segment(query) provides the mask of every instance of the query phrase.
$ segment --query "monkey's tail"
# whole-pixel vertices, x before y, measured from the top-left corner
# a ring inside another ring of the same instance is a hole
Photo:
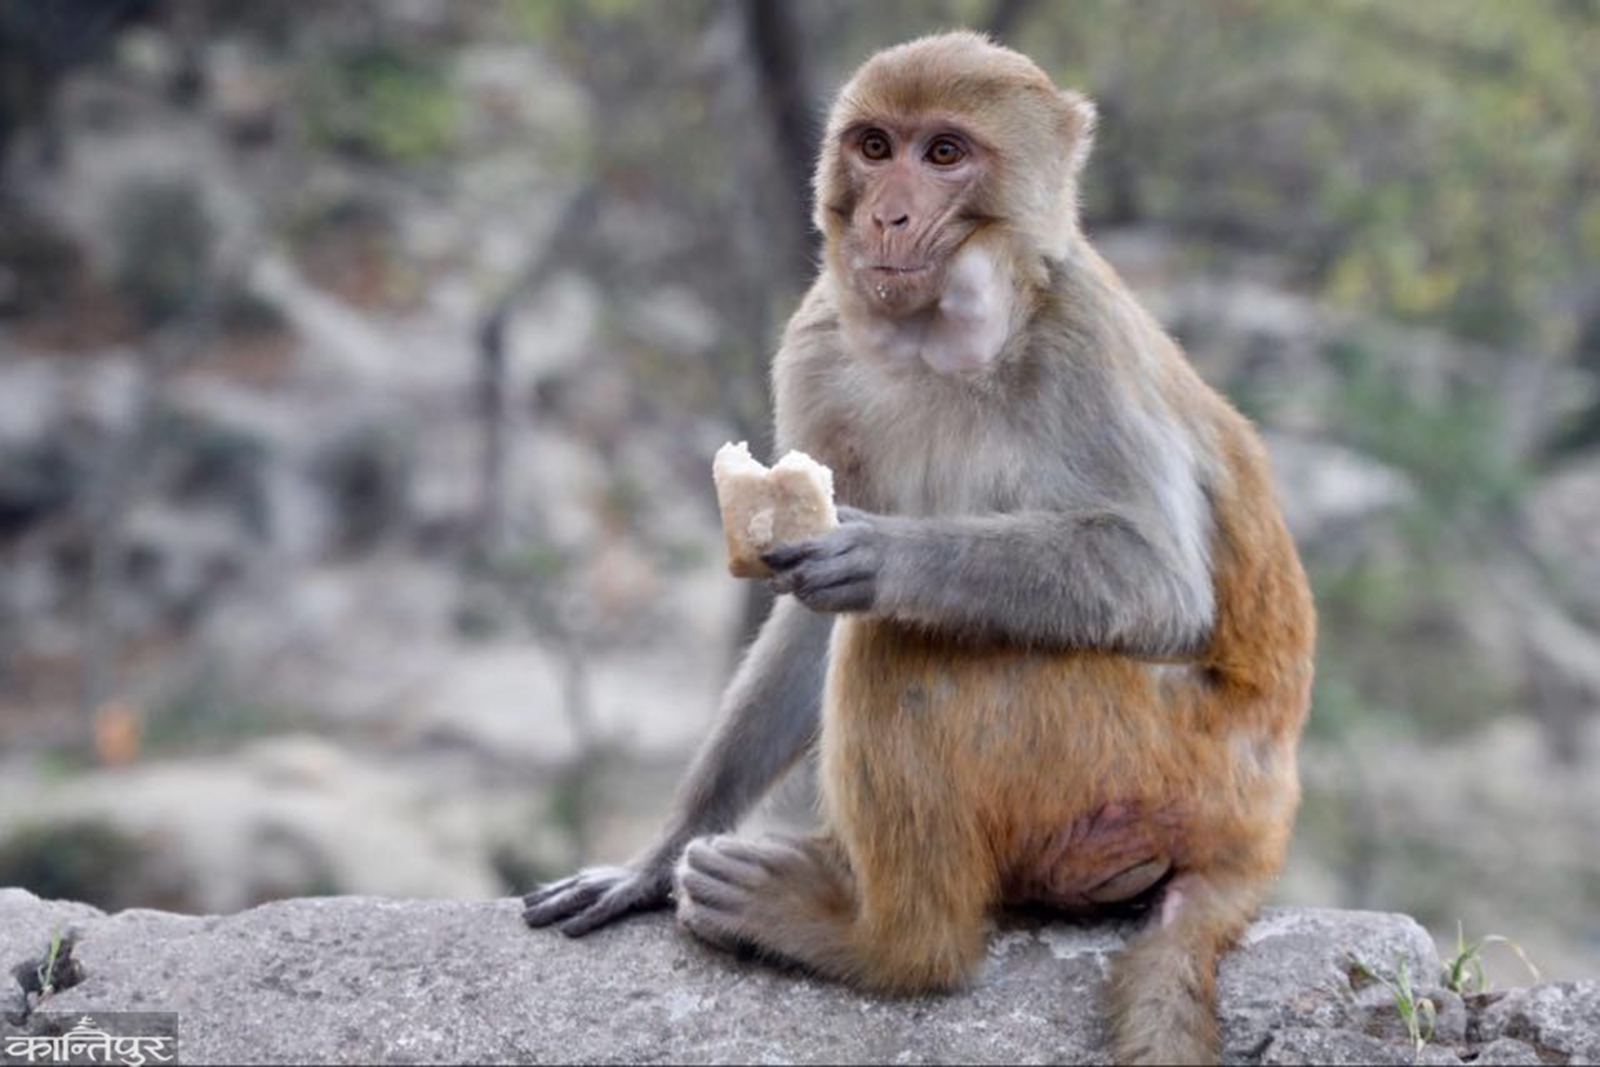
[[[1262,894],[1249,884],[1226,885],[1191,873],[1180,876],[1170,884],[1158,917],[1113,963],[1109,986],[1113,1050],[1117,1062],[1131,1064],[1209,1064],[1216,1063],[1221,1042],[1215,1008],[1216,969],[1219,959],[1244,930]]]

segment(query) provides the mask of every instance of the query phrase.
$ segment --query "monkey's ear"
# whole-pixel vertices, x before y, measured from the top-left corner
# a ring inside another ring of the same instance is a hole
[[[1098,118],[1097,108],[1089,97],[1077,91],[1068,89],[1060,92],[1060,99],[1064,106],[1066,133],[1069,143],[1069,166],[1071,173],[1076,174],[1081,170],[1089,155],[1092,146]]]

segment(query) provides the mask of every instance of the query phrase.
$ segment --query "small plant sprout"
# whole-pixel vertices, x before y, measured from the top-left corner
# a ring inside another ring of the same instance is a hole
[[[1437,1007],[1431,998],[1418,995],[1412,984],[1407,962],[1401,958],[1396,964],[1394,980],[1387,979],[1378,974],[1367,964],[1359,960],[1354,960],[1354,966],[1366,977],[1384,986],[1389,992],[1412,1043],[1415,1055],[1420,1055],[1434,1033],[1437,1020]]]
[[[1455,953],[1443,966],[1442,981],[1446,988],[1461,995],[1487,992],[1491,986],[1482,957],[1483,949],[1492,944],[1503,944],[1517,956],[1528,970],[1535,983],[1542,981],[1542,974],[1518,943],[1499,935],[1488,935],[1470,944],[1465,940],[1463,924],[1459,920]]]
[[[48,954],[37,970],[40,991],[42,996],[49,996],[55,991],[56,969],[63,944],[63,934],[58,926],[52,934]]]

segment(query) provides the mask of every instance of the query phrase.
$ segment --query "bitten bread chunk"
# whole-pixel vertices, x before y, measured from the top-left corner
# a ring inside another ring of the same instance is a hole
[[[833,496],[833,472],[804,453],[792,450],[769,469],[751,456],[746,442],[724,444],[714,457],[713,472],[727,547],[729,571],[736,577],[764,577],[773,573],[759,557],[776,545],[808,539],[830,531],[838,522]]]

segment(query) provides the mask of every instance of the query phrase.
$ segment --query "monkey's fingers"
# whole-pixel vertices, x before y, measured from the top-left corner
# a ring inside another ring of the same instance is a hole
[[[525,898],[524,920],[532,927],[556,925],[567,936],[578,937],[633,912],[666,906],[671,898],[670,870],[658,863],[639,866],[594,868],[539,890]]]
[[[545,883],[523,897],[524,907],[530,907],[542,903],[575,886],[579,879],[580,875],[574,875],[553,882]]]
[[[779,545],[762,554],[761,559],[772,570],[780,574],[825,551],[825,538],[815,538],[806,540]]]
[[[589,906],[605,892],[607,887],[600,883],[575,880],[570,886],[537,903],[525,903],[523,918],[530,927],[541,928],[562,921]]]
[[[775,573],[769,584],[777,595],[793,594],[811,610],[821,612],[846,612],[870,610],[875,602],[879,566],[876,554],[867,548],[854,547],[841,554],[825,558],[809,559],[784,572]]]
[[[663,906],[669,902],[670,896],[666,890],[657,887],[653,882],[641,876],[613,887],[585,910],[560,925],[561,932],[570,937],[580,937],[600,927],[634,912]]]

